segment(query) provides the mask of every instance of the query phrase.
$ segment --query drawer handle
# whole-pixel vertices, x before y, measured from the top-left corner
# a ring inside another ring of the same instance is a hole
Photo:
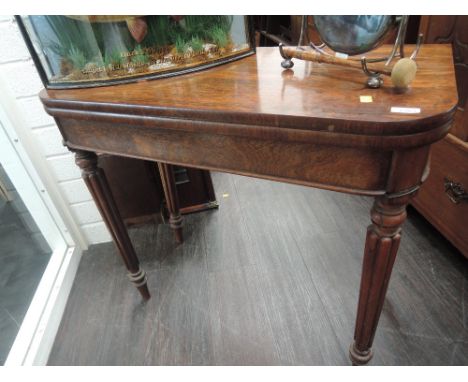
[[[445,192],[450,200],[455,204],[458,204],[463,201],[468,201],[468,194],[461,184],[453,181],[447,178],[444,178],[444,182]]]

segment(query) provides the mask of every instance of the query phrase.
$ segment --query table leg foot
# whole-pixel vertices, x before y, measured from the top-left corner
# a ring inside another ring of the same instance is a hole
[[[354,364],[362,365],[368,363],[372,357],[371,349],[379,319],[382,309],[393,266],[399,246],[401,233],[401,226],[406,218],[406,207],[411,195],[406,195],[397,197],[385,196],[376,199],[371,211],[372,224],[368,227],[365,246],[356,324],[355,328],[354,341],[349,352],[351,360]]]
[[[373,355],[372,349],[369,349],[365,351],[361,351],[355,347],[355,342],[353,342],[350,347],[349,352],[349,356],[352,362],[352,365],[355,366],[365,365],[372,359]]]
[[[140,268],[139,261],[115,202],[103,170],[98,167],[98,159],[96,153],[79,150],[74,150],[76,164],[80,167],[83,178],[97,206],[104,221],[110,232],[128,271],[130,280],[135,284],[144,300],[148,300],[150,296],[147,286],[146,275],[144,271]]]
[[[149,291],[147,285],[147,280],[146,273],[143,269],[139,268],[138,272],[132,273],[128,273],[128,277],[129,279],[135,286],[139,291],[141,295],[144,300],[148,300],[150,297]]]
[[[183,242],[183,235],[182,222],[183,220],[181,216],[172,216],[171,214],[169,221],[170,226],[174,231],[176,242],[180,244],[181,243]]]
[[[163,187],[167,206],[170,215],[169,220],[170,227],[174,230],[176,240],[179,244],[183,242],[183,237],[182,226],[183,220],[182,216],[180,212],[178,195],[174,175],[173,166],[169,164],[165,163],[158,162],[158,165]]]

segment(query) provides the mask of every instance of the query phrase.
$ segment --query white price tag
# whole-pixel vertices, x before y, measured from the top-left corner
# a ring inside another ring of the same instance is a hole
[[[345,59],[349,58],[348,57],[348,55],[344,53],[336,52],[335,55],[335,57]]]
[[[391,107],[391,112],[393,113],[412,114],[417,114],[421,112],[421,109],[419,108],[413,107],[415,108],[405,107]]]

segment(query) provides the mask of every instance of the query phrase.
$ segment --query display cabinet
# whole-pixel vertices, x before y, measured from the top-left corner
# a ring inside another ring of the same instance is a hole
[[[245,16],[215,15],[203,16],[199,15],[181,16],[153,15],[84,16],[62,15],[41,15],[37,16],[18,16],[17,20],[45,86],[49,88],[89,87],[134,81],[138,79],[171,76],[218,65],[252,54],[254,50],[249,18]]]

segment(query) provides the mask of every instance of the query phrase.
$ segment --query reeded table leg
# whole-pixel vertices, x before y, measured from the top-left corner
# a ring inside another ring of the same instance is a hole
[[[165,163],[158,162],[158,165],[163,187],[164,189],[165,197],[170,216],[169,219],[169,223],[172,229],[174,230],[177,242],[182,244],[183,240],[182,224],[183,220],[179,207],[179,203],[175,180],[174,175],[173,166],[169,164]]]
[[[150,296],[147,285],[146,273],[140,268],[138,259],[135,252],[127,231],[116,205],[108,184],[104,173],[102,169],[98,167],[98,161],[97,156],[94,152],[80,151],[75,151],[75,160],[82,172],[82,176],[110,232],[122,258],[129,272],[128,276],[130,280],[138,289],[144,300],[148,300]]]
[[[384,301],[391,273],[400,242],[401,226],[406,218],[406,206],[411,196],[409,195],[397,198],[381,197],[376,199],[371,212],[372,225],[368,226],[364,255],[357,316],[354,337],[354,342],[350,348],[350,358],[354,365],[363,365],[368,363],[373,356],[371,348]]]

